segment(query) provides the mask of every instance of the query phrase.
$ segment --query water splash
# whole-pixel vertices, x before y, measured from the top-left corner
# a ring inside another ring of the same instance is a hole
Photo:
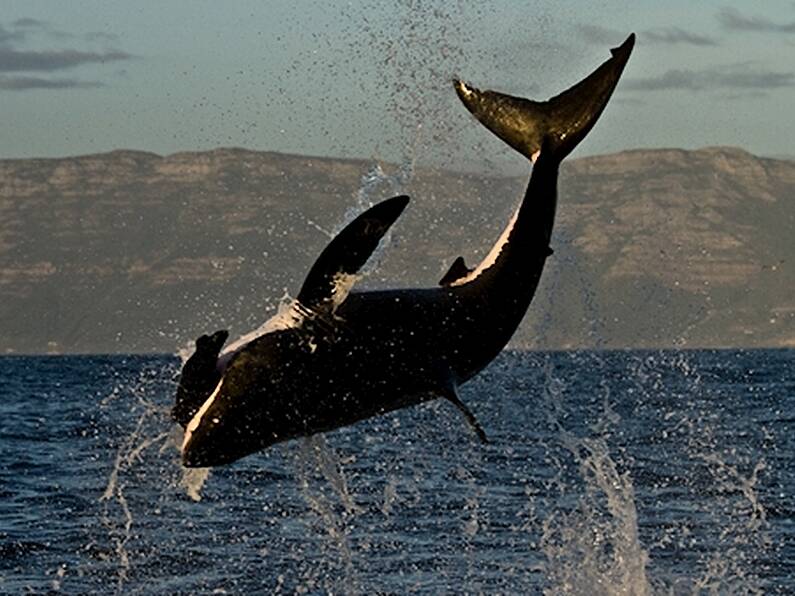
[[[243,335],[227,345],[222,351],[220,356],[220,360],[225,362],[229,360],[235,352],[255,339],[273,331],[293,328],[301,322],[305,318],[305,314],[296,300],[289,295],[286,290],[278,302],[276,313],[255,329]]]
[[[129,547],[135,538],[135,514],[128,495],[128,490],[136,488],[136,478],[143,469],[157,477],[167,473],[172,479],[164,485],[174,488],[180,488],[194,502],[201,501],[201,490],[210,473],[208,469],[188,469],[178,465],[178,455],[181,442],[182,430],[174,426],[170,419],[169,406],[160,405],[156,401],[164,395],[164,384],[169,395],[173,394],[175,382],[175,371],[170,365],[164,368],[144,368],[135,381],[115,388],[100,404],[100,408],[126,407],[129,402],[130,413],[135,421],[132,430],[120,441],[103,491],[99,499],[101,506],[99,518],[112,545],[113,556],[116,560],[116,573],[117,591],[122,592],[129,579],[132,565]],[[160,465],[152,465],[164,456],[168,464],[168,472]]]
[[[301,440],[300,458],[303,463],[308,463],[318,471],[333,490],[347,513],[354,514],[360,511],[348,487],[348,483],[343,473],[343,464],[355,461],[355,455],[344,461],[328,443],[323,434],[311,436]],[[306,472],[306,467],[302,465],[302,470]]]
[[[547,578],[551,587],[544,591],[548,594],[631,594],[644,595],[652,593],[646,569],[650,557],[639,541],[636,505],[632,481],[627,472],[620,472],[608,451],[606,443],[599,439],[579,439],[567,445],[576,461],[584,484],[584,491],[571,510],[561,509],[543,521],[542,549],[547,558]]]
[[[411,181],[415,172],[415,166],[413,157],[402,161],[392,174],[386,172],[383,165],[379,161],[374,161],[369,168],[361,176],[359,186],[354,198],[354,204],[345,212],[344,221],[337,231],[341,230],[345,225],[360,213],[373,205],[374,200],[379,197],[394,195],[402,192]]]
[[[202,491],[211,474],[211,468],[189,468],[179,465],[177,486],[181,488],[184,492],[192,501],[197,502],[202,501]],[[165,441],[162,446],[160,452],[162,453],[167,452],[181,454],[184,437],[184,433],[180,427],[172,427],[172,431],[168,433],[170,440]]]
[[[758,490],[769,465],[754,445],[772,440],[763,427],[749,434],[750,443],[727,443],[718,430],[732,426],[722,418],[731,414],[715,406],[721,396],[709,394],[703,373],[686,353],[652,353],[627,364],[626,388],[638,404],[628,412],[644,422],[651,437],[643,449],[651,449],[658,435],[664,457],[649,451],[640,469],[659,478],[639,500],[630,470],[637,466],[624,449],[611,446],[627,422],[617,409],[604,382],[590,401],[600,412],[595,423],[587,424],[588,413],[572,414],[567,403],[584,404],[575,384],[567,382],[546,359],[544,367],[546,377],[543,408],[554,441],[546,446],[547,458],[558,472],[545,485],[545,496],[531,495],[533,520],[543,528],[539,546],[547,558],[543,569],[549,585],[546,593],[563,594],[595,593],[600,594],[765,593],[765,560],[772,546],[767,510]],[[679,494],[683,504],[666,513],[654,511],[651,519],[664,519],[660,526],[641,530],[638,522],[639,510],[659,507],[659,495]],[[596,368],[592,361],[602,358],[598,353],[572,355],[579,367]],[[673,568],[663,558],[672,556],[684,560]],[[622,395],[621,404],[633,403]]]
[[[108,532],[108,536],[114,545],[114,552],[117,559],[117,588],[120,592],[128,578],[131,566],[128,545],[133,537],[134,517],[126,496],[127,483],[125,475],[140,463],[145,452],[155,445],[164,443],[171,433],[159,430],[163,426],[155,422],[163,419],[164,411],[151,400],[151,393],[159,386],[158,371],[144,370],[139,375],[138,381],[122,388],[116,388],[101,402],[101,406],[107,407],[110,403],[114,402],[125,392],[130,392],[135,399],[133,408],[138,411],[138,417],[133,430],[122,442],[118,449],[104,490],[99,499],[103,505],[100,517],[101,522]]]
[[[609,406],[608,394],[603,395],[605,414],[593,428],[601,430],[602,435],[580,436],[565,428],[564,395],[568,385],[552,370],[551,361],[545,363],[546,384],[544,394],[544,408],[548,423],[556,431],[555,440],[565,453],[556,455],[552,445],[550,454],[557,462],[558,474],[547,483],[549,493],[559,495],[550,515],[541,521],[542,529],[540,547],[546,558],[545,573],[549,586],[544,592],[548,594],[630,594],[643,596],[652,593],[646,569],[649,558],[639,539],[637,512],[633,484],[628,471],[621,471],[611,455],[604,432],[617,422],[617,415]],[[566,452],[573,461],[578,473],[575,479],[566,479],[567,464],[563,460]],[[572,503],[572,494],[580,495]]]
[[[703,573],[694,580],[694,590],[707,590],[711,593],[736,592],[764,595],[765,591],[759,578],[757,560],[759,554],[768,551],[771,546],[766,509],[762,504],[756,489],[760,474],[766,467],[764,461],[757,462],[748,476],[743,474],[736,465],[728,464],[719,454],[711,453],[700,456],[709,469],[715,482],[715,486],[720,495],[718,499],[718,509],[726,519],[730,519],[733,523],[723,525],[718,535],[721,548],[702,558]]]
[[[293,462],[301,493],[310,510],[314,515],[309,524],[314,530],[318,524],[328,539],[330,548],[327,553],[335,552],[343,571],[343,576],[336,584],[346,593],[357,593],[354,557],[348,536],[350,519],[361,511],[350,492],[342,470],[342,462],[339,456],[328,444],[322,434],[299,440],[300,448],[294,453]],[[336,497],[336,501],[343,506],[343,511],[338,511],[334,499],[326,492],[329,486]],[[318,474],[322,482],[316,482]]]

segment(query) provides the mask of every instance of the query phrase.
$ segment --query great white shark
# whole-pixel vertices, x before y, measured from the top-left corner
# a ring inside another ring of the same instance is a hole
[[[500,353],[519,325],[532,300],[548,256],[556,209],[558,170],[563,159],[580,143],[598,120],[620,78],[635,43],[633,34],[619,47],[611,50],[611,57],[579,83],[547,101],[537,102],[471,86],[454,79],[454,88],[466,108],[493,133],[534,163],[524,198],[494,247],[477,267],[470,269],[459,256],[436,288],[352,291],[356,276],[410,200],[405,195],[388,199],[363,212],[334,237],[313,265],[291,307],[259,331],[221,350],[228,336],[226,330],[198,338],[193,356],[183,365],[172,415],[185,429],[182,447],[182,463],[190,468],[227,464],[282,441],[329,431],[377,415],[438,398],[446,399],[460,410],[480,439],[487,437],[472,411],[460,400],[457,388],[478,373]]]

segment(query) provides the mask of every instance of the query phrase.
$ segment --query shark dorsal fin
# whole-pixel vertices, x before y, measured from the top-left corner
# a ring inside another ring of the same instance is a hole
[[[472,270],[466,266],[463,257],[459,256],[455,260],[445,275],[440,279],[439,284],[441,286],[447,286],[451,285],[456,281],[467,276]]]
[[[358,272],[365,264],[378,245],[382,238],[407,205],[410,197],[402,195],[381,202],[362,213],[337,234],[322,252],[310,270],[297,297],[299,304],[311,311],[339,305],[344,299]]]

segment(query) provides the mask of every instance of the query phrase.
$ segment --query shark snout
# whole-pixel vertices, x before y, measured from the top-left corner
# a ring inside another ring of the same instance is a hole
[[[230,448],[232,444],[227,422],[228,416],[223,407],[220,394],[223,384],[222,378],[215,389],[186,426],[182,447],[182,463],[187,467],[205,467],[217,465],[234,461]]]
[[[190,427],[186,432],[182,447],[182,464],[186,467],[209,467],[232,463],[251,452],[251,449],[246,449],[239,436],[239,429],[232,425],[223,423],[219,417],[210,415],[207,419],[202,419],[197,427],[191,431]]]
[[[216,389],[186,427],[181,450],[183,465],[187,467],[209,467],[231,463],[262,448],[268,435],[261,432],[263,424],[261,413],[253,402],[240,395],[223,391],[223,379]]]

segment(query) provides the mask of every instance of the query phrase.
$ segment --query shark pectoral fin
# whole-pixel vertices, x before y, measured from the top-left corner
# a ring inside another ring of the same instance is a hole
[[[465,417],[467,421],[482,443],[488,444],[489,442],[485,432],[476,418],[469,408],[459,398],[455,387],[451,386],[440,391],[441,397],[442,397],[452,403]]]
[[[196,340],[197,351],[200,350],[207,349],[213,358],[217,358],[221,349],[228,338],[229,334],[229,330],[219,330],[210,335],[212,336],[203,335]]]
[[[402,195],[384,201],[370,208],[357,217],[335,236],[322,252],[310,270],[297,297],[300,304],[312,311],[327,305],[338,305],[343,301],[355,278],[356,273],[362,268],[390,227],[403,211],[410,199],[406,196]]]
[[[184,428],[199,409],[210,394],[220,378],[216,365],[220,351],[229,335],[228,330],[220,330],[210,335],[202,335],[195,342],[196,348],[193,354],[185,363],[182,369],[178,383],[175,404],[171,411],[171,417]]]
[[[465,265],[464,257],[458,256],[445,275],[440,279],[439,284],[441,286],[448,286],[460,279],[467,276],[472,270]]]

